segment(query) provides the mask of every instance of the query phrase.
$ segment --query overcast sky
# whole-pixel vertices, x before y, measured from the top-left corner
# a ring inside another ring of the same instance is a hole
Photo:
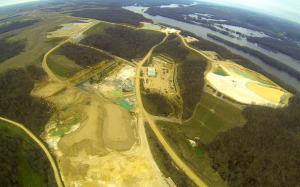
[[[26,2],[35,1],[39,1],[37,0],[0,0],[0,6],[10,5],[13,4],[17,4]]]
[[[238,7],[253,10],[267,14],[279,17],[300,23],[300,0],[195,0],[197,1],[201,1],[214,3],[221,4]]]

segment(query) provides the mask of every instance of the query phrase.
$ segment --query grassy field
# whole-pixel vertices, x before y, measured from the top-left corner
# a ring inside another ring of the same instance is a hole
[[[209,186],[220,187],[224,186],[228,186],[215,171],[211,168],[212,162],[207,153],[201,154],[203,155],[198,155],[192,146],[189,142],[188,139],[180,134],[181,132],[185,133],[182,129],[182,125],[176,123],[161,121],[155,122],[165,137],[172,148],[177,154],[195,173],[197,175]]]
[[[104,22],[101,22],[97,24],[92,27],[83,33],[83,34],[87,35],[98,34],[105,34],[105,33],[104,29],[115,25],[113,24],[112,24]]]
[[[18,161],[17,160],[18,165],[16,166],[19,168],[13,168],[18,170],[18,179],[20,183],[20,186],[28,187],[37,186],[45,187],[47,186],[47,182],[43,177],[37,170],[36,168],[32,168],[28,162],[28,160],[26,156],[26,151],[27,147],[26,144],[27,143],[34,147],[35,149],[39,150],[40,153],[45,154],[41,148],[28,136],[19,128],[2,121],[0,121],[0,132],[5,135],[14,138],[22,139],[26,142],[21,147],[21,149],[17,149]]]
[[[191,119],[186,121],[181,127],[186,136],[192,139],[198,136],[202,142],[207,143],[211,142],[219,132],[223,132],[235,126],[241,126],[245,123],[245,119],[242,116],[242,110],[219,98],[205,92],[203,92],[202,97],[200,103],[197,108],[194,115]]]
[[[69,59],[63,55],[54,54],[50,54],[47,59],[47,63],[50,69],[56,74],[62,77],[70,77],[72,76],[81,70],[85,69],[81,66],[75,63],[75,61]]]
[[[24,28],[11,31],[0,35],[0,38],[13,34],[17,34],[9,40],[20,40],[27,39],[27,44],[25,48],[25,51],[18,55],[14,57],[7,60],[0,64],[0,72],[2,73],[9,69],[16,68],[25,67],[32,64],[41,65],[40,56],[44,54],[60,41],[57,41],[60,39],[50,40],[45,37],[48,30],[53,28],[63,23],[67,23],[75,19],[71,17],[62,16],[59,14],[48,14],[50,15],[44,14],[46,15],[38,15],[34,18],[39,19],[43,19],[42,21],[30,26]],[[23,18],[27,18],[26,16]]]

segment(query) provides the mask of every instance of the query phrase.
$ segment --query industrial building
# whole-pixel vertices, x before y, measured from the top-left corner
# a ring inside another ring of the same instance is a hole
[[[156,69],[154,68],[151,67],[147,68],[147,75],[150,77],[155,77],[156,75]]]

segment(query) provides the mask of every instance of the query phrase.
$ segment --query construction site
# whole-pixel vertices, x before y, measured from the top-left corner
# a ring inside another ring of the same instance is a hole
[[[278,106],[284,106],[288,104],[288,99],[291,95],[290,93],[280,87],[279,86],[262,75],[251,70],[245,68],[230,61],[213,61],[213,65],[211,71],[206,75],[206,79],[211,86],[220,92],[224,95],[229,97],[239,102],[247,104],[268,105],[277,107]]]
[[[159,93],[163,95],[172,95],[177,93],[175,84],[174,75],[175,69],[173,60],[163,55],[158,55],[160,56],[153,57],[150,66],[141,68],[141,76],[145,89],[149,89],[151,93],[155,92]]]

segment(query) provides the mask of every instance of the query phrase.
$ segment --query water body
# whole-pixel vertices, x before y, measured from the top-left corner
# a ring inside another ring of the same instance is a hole
[[[289,57],[285,55],[278,53],[277,54],[264,49],[260,47],[245,40],[241,40],[233,39],[229,37],[213,31],[207,28],[196,25],[183,22],[168,18],[160,16],[152,16],[144,12],[148,7],[127,6],[122,8],[141,14],[145,17],[151,19],[155,22],[162,23],[175,26],[180,28],[194,33],[199,36],[203,37],[205,39],[213,42],[223,46],[235,53],[247,58],[261,67],[270,73],[275,75],[288,84],[293,86],[300,91],[300,81],[286,73],[287,72],[280,71],[266,64],[262,61],[256,57],[250,55],[219,42],[207,37],[207,33],[211,33],[230,41],[235,42],[243,46],[253,47],[253,49],[257,50],[271,57],[283,62],[288,65],[292,67],[298,67],[294,69],[300,70],[300,64],[293,60]]]

